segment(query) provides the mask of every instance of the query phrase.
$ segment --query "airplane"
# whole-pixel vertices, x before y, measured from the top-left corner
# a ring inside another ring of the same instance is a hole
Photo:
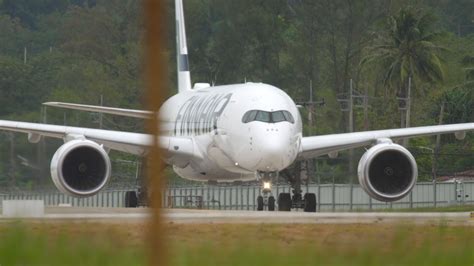
[[[56,102],[43,103],[48,106],[147,119],[157,114],[161,124],[159,136],[140,133],[34,123],[0,120],[0,130],[27,133],[29,142],[37,143],[44,137],[63,139],[64,143],[55,153],[51,161],[51,174],[54,184],[61,192],[78,197],[93,196],[103,189],[111,175],[111,163],[107,152],[114,150],[144,156],[156,137],[164,155],[163,159],[181,177],[189,180],[223,182],[259,180],[263,188],[257,199],[257,210],[274,211],[277,205],[279,211],[289,211],[293,208],[302,208],[308,212],[316,212],[316,197],[314,193],[301,194],[300,180],[290,177],[286,178],[293,189],[293,193],[280,193],[276,200],[271,191],[271,181],[296,161],[305,160],[326,155],[334,156],[340,151],[361,147],[367,148],[358,165],[358,177],[361,187],[374,199],[386,202],[396,201],[408,195],[414,186],[418,176],[417,161],[406,148],[396,143],[397,140],[415,137],[452,133],[459,139],[463,139],[468,131],[474,130],[474,123],[429,126],[314,136],[302,136],[302,120],[295,102],[283,90],[268,84],[247,82],[240,84],[213,86],[206,83],[197,83],[192,87],[188,58],[183,7],[183,0],[175,0],[177,33],[176,38],[177,47],[178,93],[166,100],[161,107],[158,114],[149,111]],[[137,191],[129,191],[126,195],[126,207],[137,207]]]

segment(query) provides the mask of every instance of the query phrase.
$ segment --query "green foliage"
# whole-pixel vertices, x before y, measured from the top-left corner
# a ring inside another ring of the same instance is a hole
[[[65,232],[60,232],[53,236],[47,232],[32,232],[26,228],[26,225],[10,225],[7,231],[0,232],[2,240],[0,243],[0,264],[5,265],[128,265],[145,265],[145,255],[142,249],[127,246],[126,248],[120,247],[111,240],[100,239],[96,236],[89,234],[88,236],[84,235],[75,239],[71,239]]]
[[[472,18],[472,1],[437,0],[431,1],[419,0],[415,1],[397,0],[270,1],[184,0],[192,82],[207,82],[215,84],[239,83],[244,81],[265,82],[281,88],[297,101],[307,101],[309,97],[309,85],[311,80],[314,100],[325,99],[325,106],[315,108],[313,128],[305,124],[304,134],[327,134],[347,131],[347,112],[342,112],[338,99],[348,92],[350,78],[359,94],[367,91],[369,97],[368,122],[364,118],[364,112],[360,107],[354,110],[354,130],[393,128],[401,125],[397,99],[389,91],[389,85],[397,89],[404,85],[408,76],[413,76],[416,90],[414,94],[412,120],[412,125],[429,125],[437,122],[441,103],[446,102],[445,123],[474,121],[473,113],[472,60],[474,54]],[[124,0],[0,0],[0,114],[1,118],[36,122],[45,120],[40,110],[42,101],[63,101],[98,105],[103,97],[103,105],[142,109],[143,86],[142,75],[144,29],[140,1]],[[10,149],[11,142],[6,134],[0,141],[0,184],[10,183],[33,184],[47,182],[48,161],[61,142],[52,140],[40,145],[30,145],[23,135],[14,139],[14,150]],[[47,123],[99,127],[99,117],[94,114],[46,108]],[[317,160],[324,182],[330,182],[333,178],[339,182],[348,182],[347,165],[350,160],[344,152],[340,160]],[[175,94],[175,42],[174,1],[168,0],[168,49],[163,51],[169,58],[169,94]],[[143,130],[143,121],[104,115],[102,127],[109,129],[136,131]],[[24,157],[43,170],[39,171],[23,165],[18,156]],[[473,168],[471,163],[460,160],[454,172]],[[421,169],[429,169],[429,155],[420,157]],[[443,138],[443,145],[455,143],[452,138]],[[307,110],[301,109],[302,117],[307,122]],[[351,161],[355,165],[362,150]],[[432,146],[432,138],[422,145]],[[440,48],[449,47],[449,54]],[[466,144],[456,143],[454,149]],[[122,158],[131,159],[123,155],[113,155]],[[361,65],[361,61],[374,63]]]
[[[439,38],[440,33],[434,30],[436,23],[436,19],[431,13],[427,13],[410,7],[400,9],[397,14],[388,18],[386,28],[377,39],[373,46],[368,47],[367,55],[361,63],[379,62],[383,72],[384,84],[398,90],[407,86],[408,79],[411,77],[422,82],[432,83],[444,80],[443,67],[438,53],[443,49],[436,44],[436,39]]]
[[[420,227],[412,225],[394,225],[388,226],[383,233],[375,226],[367,230],[359,230],[345,226],[339,230],[327,232],[321,225],[301,225],[298,229],[293,227],[268,224],[262,225],[243,225],[251,229],[247,230],[237,225],[221,225],[213,228],[212,234],[218,234],[221,238],[215,239],[201,232],[199,241],[175,241],[171,243],[170,265],[303,265],[452,265],[460,265],[472,263],[472,245],[468,238],[473,236],[469,227],[448,227],[443,224]],[[302,231],[301,226],[312,228],[314,232]],[[316,241],[310,238],[324,238],[324,240]]]

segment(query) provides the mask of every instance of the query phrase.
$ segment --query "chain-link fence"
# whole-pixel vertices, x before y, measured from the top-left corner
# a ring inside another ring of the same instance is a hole
[[[474,182],[430,183],[417,183],[411,193],[402,200],[391,203],[386,203],[371,199],[362,189],[359,185],[337,184],[311,184],[303,188],[304,192],[316,193],[318,210],[327,211],[369,210],[376,209],[405,208],[432,207],[465,204],[474,204]],[[229,210],[256,210],[256,199],[260,194],[260,187],[255,185],[241,185],[239,186],[189,186],[171,187],[167,189],[164,201],[165,205],[169,207],[184,208],[194,207],[202,205],[203,208]],[[273,194],[277,195],[282,192],[290,192],[291,188],[287,185],[277,185],[273,187]]]
[[[125,193],[128,190],[119,189],[114,190],[109,190],[103,191],[99,193],[94,196],[85,198],[79,198],[70,196],[60,192],[34,192],[12,193],[6,193],[0,194],[0,205],[2,200],[44,200],[45,206],[58,206],[63,205],[63,206],[86,207],[124,207],[124,203]]]
[[[417,183],[411,193],[402,200],[391,203],[386,203],[371,199],[358,185],[340,184],[311,184],[303,188],[304,192],[317,193],[317,209],[321,211],[347,211],[384,209],[430,207],[469,204],[474,204],[474,182],[469,182],[431,183]],[[253,184],[243,184],[241,185],[192,185],[168,187],[163,194],[163,207],[170,208],[196,208],[230,210],[256,210],[256,199],[260,194],[260,186]],[[61,204],[82,207],[124,207],[125,192],[135,187],[104,190],[93,197],[85,198],[76,198],[57,192],[30,193],[32,192],[21,193],[17,192],[0,194],[0,200],[25,199],[43,199],[46,206],[57,206]],[[291,188],[287,185],[275,185],[272,192],[275,196],[282,192],[290,192]]]

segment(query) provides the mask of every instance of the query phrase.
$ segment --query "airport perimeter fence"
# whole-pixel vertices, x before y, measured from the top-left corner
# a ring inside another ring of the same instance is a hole
[[[426,183],[417,183],[411,193],[404,198],[398,201],[390,203],[380,202],[369,197],[367,193],[358,185],[340,184],[311,184],[306,187],[303,185],[303,193],[309,192],[316,193],[317,201],[317,209],[321,211],[348,211],[352,210],[401,209],[471,204],[474,204],[474,182],[433,183],[428,182]],[[256,200],[260,193],[260,187],[255,185],[241,185],[237,186],[193,186],[171,187],[167,189],[164,201],[166,207],[175,208],[197,208],[201,207],[207,209],[240,210],[256,210]],[[287,185],[275,185],[272,189],[273,195],[277,195],[282,192],[290,192],[291,188]]]
[[[386,203],[371,199],[362,189],[359,185],[339,184],[311,184],[303,188],[304,192],[316,193],[317,201],[317,209],[321,211],[350,211],[384,209],[406,209],[411,208],[474,204],[474,182],[428,183],[417,183],[411,193],[401,200],[391,203]],[[192,185],[167,187],[163,194],[163,208],[196,208],[230,210],[256,210],[256,198],[260,195],[260,187],[254,184],[243,185]],[[125,192],[135,188],[131,186],[129,189],[125,188],[108,190],[103,191],[92,197],[86,198],[75,198],[56,191],[52,192],[33,193],[29,192],[21,193],[0,193],[0,200],[29,199],[43,199],[46,206],[57,206],[61,204],[82,207],[124,207]],[[291,188],[287,185],[274,185],[272,192],[275,196],[282,192],[290,192]]]

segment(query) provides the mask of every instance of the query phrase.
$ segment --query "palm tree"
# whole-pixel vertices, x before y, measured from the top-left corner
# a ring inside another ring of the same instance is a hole
[[[436,19],[431,13],[425,13],[410,7],[401,9],[396,15],[388,17],[385,31],[381,32],[374,41],[374,44],[366,49],[367,54],[362,61],[363,64],[371,62],[380,66],[383,74],[384,85],[397,90],[402,96],[406,96],[406,87],[410,77],[416,83],[424,82],[431,83],[442,81],[444,76],[441,61],[438,55],[442,48],[435,44],[435,40],[441,33],[434,30]]]
[[[425,83],[431,84],[442,81],[444,77],[441,60],[438,55],[440,51],[444,49],[435,44],[435,40],[442,34],[434,29],[436,17],[430,13],[426,13],[408,6],[399,10],[397,14],[389,17],[386,23],[386,27],[384,31],[378,34],[374,41],[374,44],[366,48],[366,56],[362,59],[361,64],[373,63],[382,71],[384,85],[388,88],[394,89],[400,98],[409,99],[411,96],[409,90]],[[407,100],[405,108],[406,113],[401,115],[401,126],[410,127],[410,113],[411,105],[409,100]],[[405,145],[408,143],[404,141]]]
[[[446,103],[446,110],[447,116],[444,120],[448,123],[461,123],[470,122],[474,121],[474,56],[465,56],[461,62],[462,65],[465,72],[465,78],[464,82],[446,91],[441,99],[444,105]]]

